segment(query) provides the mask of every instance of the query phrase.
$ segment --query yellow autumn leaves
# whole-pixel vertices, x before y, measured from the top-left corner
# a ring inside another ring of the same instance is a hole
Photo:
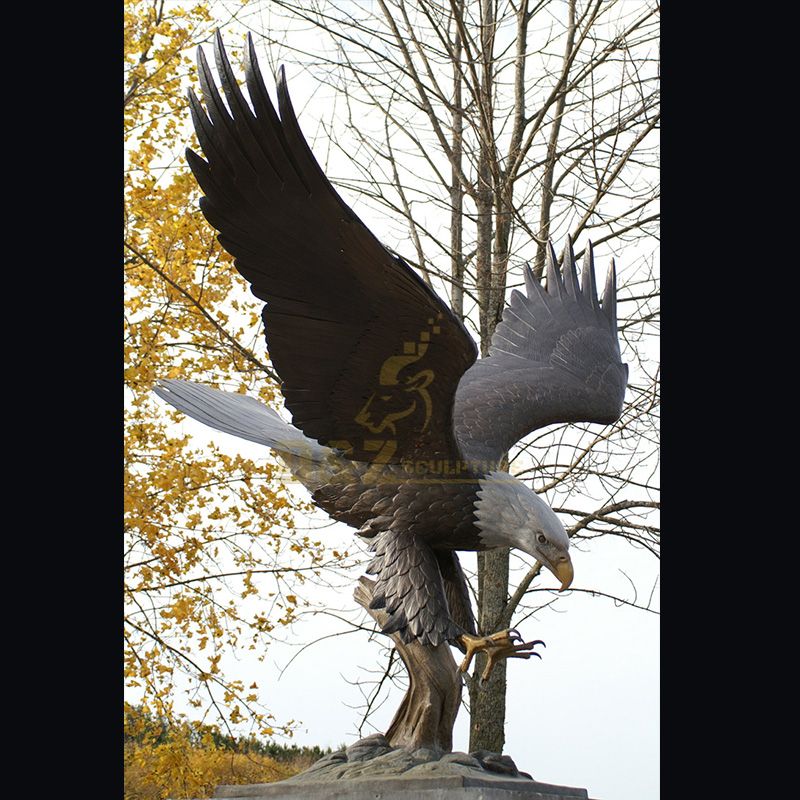
[[[260,328],[260,304],[251,296],[198,209],[199,192],[181,153],[191,136],[185,90],[192,80],[195,45],[207,39],[215,23],[204,3],[181,8],[169,3],[126,0],[124,106],[125,131],[124,312],[125,441],[124,466],[125,677],[127,686],[143,709],[173,719],[179,695],[193,707],[213,710],[225,723],[252,722],[263,734],[283,729],[260,703],[257,688],[248,689],[231,673],[231,656],[245,650],[263,659],[275,626],[290,624],[303,601],[297,587],[328,565],[323,544],[294,533],[294,515],[300,504],[289,494],[282,469],[273,462],[229,455],[214,444],[199,446],[173,423],[183,418],[151,395],[157,378],[178,377],[256,395],[269,403],[277,394]]]
[[[159,800],[182,797],[210,797],[218,784],[241,784],[267,782],[286,778],[306,767],[316,756],[299,751],[295,757],[279,761],[252,747],[256,742],[235,740],[220,734],[219,729],[212,726],[182,721],[169,723],[128,704],[125,709],[124,784],[124,800]]]

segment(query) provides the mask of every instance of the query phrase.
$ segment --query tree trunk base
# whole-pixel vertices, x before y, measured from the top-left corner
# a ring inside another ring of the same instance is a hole
[[[398,634],[389,634],[405,666],[409,677],[409,688],[385,735],[391,746],[409,748],[428,748],[444,752],[452,752],[453,730],[461,699],[462,680],[449,646],[445,644],[433,647],[416,642],[404,643]],[[353,597],[381,627],[387,622],[389,616],[382,610],[369,609],[375,582],[362,575]]]

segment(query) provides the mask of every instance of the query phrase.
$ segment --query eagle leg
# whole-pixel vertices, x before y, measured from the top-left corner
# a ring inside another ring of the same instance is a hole
[[[481,676],[481,683],[487,681],[496,663],[505,658],[518,658],[529,659],[532,655],[541,658],[539,653],[532,651],[536,644],[546,645],[541,639],[525,643],[516,629],[510,629],[482,637],[463,634],[457,640],[463,647],[466,653],[459,668],[459,672],[466,672],[477,652],[485,652],[487,656],[487,664]]]

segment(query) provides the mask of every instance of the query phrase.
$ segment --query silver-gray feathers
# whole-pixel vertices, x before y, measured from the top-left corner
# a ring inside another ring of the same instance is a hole
[[[546,288],[537,281],[528,267],[525,271],[526,295],[514,289],[492,339],[489,354],[466,371],[457,387],[453,421],[462,455],[486,472],[497,468],[503,455],[523,437],[536,429],[558,422],[613,422],[620,417],[627,378],[627,367],[621,361],[616,326],[615,267],[611,262],[602,306],[596,296],[592,245],[587,247],[581,284],[578,280],[572,246],[568,240],[560,271],[553,247],[549,244],[546,262]]]

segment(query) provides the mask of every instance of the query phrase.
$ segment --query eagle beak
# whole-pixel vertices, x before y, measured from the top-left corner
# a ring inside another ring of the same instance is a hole
[[[561,592],[565,591],[572,583],[574,576],[574,571],[572,563],[568,555],[565,560],[558,562],[552,570],[555,575],[561,582],[559,590]]]

